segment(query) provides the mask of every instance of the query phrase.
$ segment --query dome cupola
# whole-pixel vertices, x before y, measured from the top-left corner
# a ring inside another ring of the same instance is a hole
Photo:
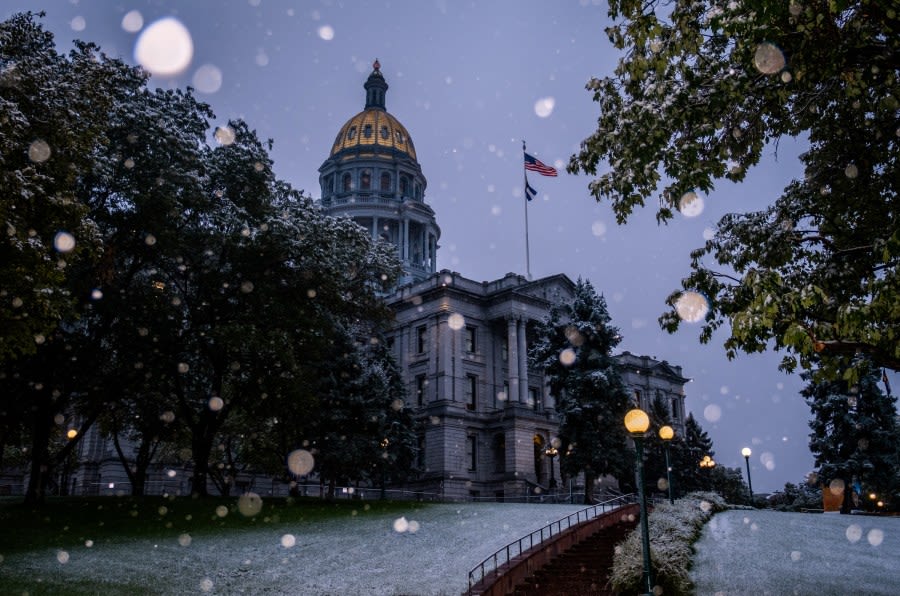
[[[329,156],[320,168],[321,205],[328,214],[334,216],[347,215],[371,231],[373,237],[388,240],[396,245],[405,272],[400,284],[421,280],[436,271],[436,253],[440,230],[436,223],[433,210],[424,202],[424,193],[427,183],[417,159],[415,148],[408,131],[386,108],[386,93],[389,87],[381,71],[381,65],[376,58],[371,72],[364,85],[366,99],[364,109],[346,121],[337,134]]]

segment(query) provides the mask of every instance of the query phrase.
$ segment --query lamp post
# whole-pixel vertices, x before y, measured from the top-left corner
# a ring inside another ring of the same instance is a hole
[[[674,505],[674,497],[671,474],[672,469],[670,464],[669,451],[669,444],[674,436],[674,430],[670,425],[666,425],[660,428],[659,433],[660,438],[663,440],[665,456],[667,476],[668,492],[670,503]]]
[[[627,412],[625,419],[625,426],[634,442],[636,450],[636,464],[638,479],[638,494],[639,500],[643,558],[643,583],[646,589],[645,594],[649,595],[653,593],[651,575],[649,529],[648,525],[644,486],[643,459],[643,437],[649,428],[650,422],[648,415],[638,407]]]
[[[753,497],[752,484],[750,472],[749,459],[752,453],[751,449],[748,447],[744,447],[741,452],[745,459],[747,472],[747,478],[748,486],[750,497],[750,503],[752,507],[754,501]]]
[[[557,456],[558,452],[557,448],[551,444],[551,446],[546,449],[544,453],[549,458],[550,462],[550,472],[549,489],[555,489],[557,485],[554,475],[554,471],[553,460]]]

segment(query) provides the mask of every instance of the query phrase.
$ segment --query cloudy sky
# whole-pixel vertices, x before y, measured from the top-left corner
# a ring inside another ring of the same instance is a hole
[[[721,334],[710,346],[698,344],[698,327],[687,325],[674,336],[661,332],[655,320],[665,310],[664,299],[689,272],[689,251],[699,246],[723,213],[758,209],[771,201],[800,169],[797,157],[803,145],[790,139],[768,149],[765,161],[740,186],[725,182],[703,199],[703,211],[658,227],[652,207],[636,214],[626,226],[617,226],[608,205],[596,203],[587,193],[588,177],[565,174],[565,163],[595,126],[598,111],[584,85],[591,76],[610,75],[619,56],[603,34],[608,22],[605,2],[512,0],[486,2],[437,0],[334,1],[240,0],[181,2],[170,0],[118,0],[112,3],[71,0],[4,0],[0,18],[21,10],[45,10],[44,23],[64,50],[74,38],[97,42],[106,53],[132,63],[157,60],[151,86],[192,87],[215,109],[217,125],[241,116],[264,138],[273,138],[276,175],[318,198],[318,172],[342,123],[364,108],[364,82],[376,57],[389,84],[386,107],[409,129],[428,183],[425,199],[434,208],[442,233],[437,265],[479,281],[526,271],[522,141],[527,140],[529,152],[560,170],[559,178],[528,177],[540,194],[528,207],[531,273],[535,278],[558,273],[588,278],[607,299],[611,316],[625,338],[620,348],[680,365],[688,378],[687,405],[714,440],[717,462],[744,469],[741,447],[750,446],[754,489],[767,492],[801,480],[814,464],[807,447],[809,409],[799,395],[800,379],[777,371],[778,354],[742,355],[730,363],[723,355]],[[161,27],[170,33],[161,52],[142,45]]]

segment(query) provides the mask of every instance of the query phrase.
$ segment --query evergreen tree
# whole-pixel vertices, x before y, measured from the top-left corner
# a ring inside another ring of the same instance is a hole
[[[859,500],[873,492],[886,502],[898,490],[898,475],[900,464],[898,460],[896,399],[883,393],[878,384],[880,376],[870,361],[858,364],[863,373],[855,385],[843,380],[829,381],[811,381],[801,392],[812,410],[813,418],[810,422],[810,449],[815,457],[818,480],[824,490],[843,491],[842,513],[847,513],[853,508],[863,508]]]
[[[531,365],[546,372],[559,416],[560,473],[573,477],[584,472],[586,503],[592,500],[594,481],[602,475],[611,475],[626,483],[633,470],[633,453],[627,448],[624,416],[629,406],[629,394],[621,378],[616,360],[612,356],[612,350],[621,341],[618,329],[611,325],[605,299],[597,294],[590,282],[578,279],[572,300],[552,307],[548,317],[537,327],[536,340],[529,354]]]
[[[715,454],[712,441],[694,417],[690,412],[685,420],[685,431],[683,455],[684,459],[680,460],[677,469],[677,485],[682,493],[686,493],[699,490],[712,490],[712,475],[709,469],[701,468],[699,464],[704,456],[708,455],[712,458]]]

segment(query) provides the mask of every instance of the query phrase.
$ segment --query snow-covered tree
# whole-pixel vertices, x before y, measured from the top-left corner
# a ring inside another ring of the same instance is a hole
[[[73,280],[80,264],[89,264],[97,258],[102,243],[81,191],[84,175],[93,169],[97,149],[107,141],[108,117],[121,96],[132,92],[143,84],[143,76],[138,70],[106,57],[93,44],[77,43],[68,56],[56,52],[52,35],[41,27],[35,13],[22,13],[0,23],[0,207],[3,230],[0,253],[0,362],[34,353],[64,320],[75,317],[84,298]]]
[[[582,472],[585,476],[585,497],[588,502],[592,499],[594,481],[602,475],[611,475],[625,482],[633,472],[633,453],[627,447],[624,417],[629,405],[629,394],[621,378],[616,360],[612,356],[612,350],[620,341],[619,330],[612,325],[604,297],[597,294],[590,281],[579,279],[576,284],[573,300],[552,306],[547,318],[538,325],[535,341],[529,353],[531,365],[546,372],[560,422],[560,469],[563,474],[574,476]]]
[[[700,461],[707,455],[712,458],[715,454],[712,441],[707,432],[703,430],[701,426],[691,412],[685,419],[684,459],[680,460],[676,470],[677,484],[679,491],[684,493],[703,490],[711,490],[712,482],[710,471],[699,466]]]
[[[858,500],[874,493],[886,502],[900,489],[900,461],[898,455],[896,398],[883,393],[878,383],[882,377],[869,361],[858,365],[862,372],[858,382],[852,384],[843,380],[811,382],[801,391],[811,409],[814,418],[810,421],[810,449],[814,456],[818,481],[826,490],[843,493],[842,513],[847,513],[853,508],[862,508]]]
[[[794,181],[761,212],[725,215],[704,247],[691,253],[692,272],[667,302],[674,307],[684,290],[699,292],[710,301],[700,339],[706,343],[721,324],[731,325],[724,346],[729,357],[740,351],[759,352],[771,346],[788,351],[781,365],[785,370],[815,368],[831,379],[839,372],[853,379],[853,355],[862,351],[879,365],[900,370],[900,315],[895,305],[900,301],[900,215],[900,134],[900,28],[893,0],[779,2],[659,1],[611,0],[608,12],[616,23],[606,30],[613,45],[623,53],[613,76],[591,80],[587,86],[600,106],[599,125],[570,160],[569,171],[594,175],[589,187],[596,200],[609,199],[620,223],[656,193],[659,221],[671,219],[676,209],[690,209],[700,195],[711,193],[721,179],[741,182],[766,149],[786,137],[805,137],[810,145],[796,166]],[[675,307],[659,320],[670,333],[678,328],[681,320]]]

